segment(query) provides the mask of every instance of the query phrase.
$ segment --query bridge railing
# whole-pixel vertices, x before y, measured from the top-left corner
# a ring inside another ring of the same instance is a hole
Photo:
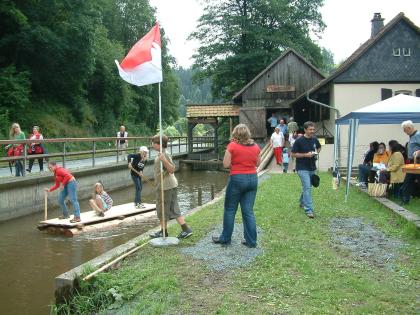
[[[98,137],[94,138],[64,138],[28,140],[0,140],[0,149],[11,144],[21,144],[25,147],[21,156],[7,157],[0,157],[0,165],[5,166],[9,163],[18,160],[23,161],[23,176],[25,176],[26,165],[30,159],[35,159],[42,158],[46,159],[55,158],[61,159],[64,168],[68,160],[85,158],[90,158],[92,162],[92,167],[95,167],[96,163],[98,157],[108,156],[115,156],[116,163],[120,162],[122,150],[129,153],[136,152],[137,148],[143,145],[151,148],[150,137],[128,137],[123,139],[128,141],[129,146],[123,149],[115,144],[122,138],[114,137]],[[186,153],[188,150],[188,137],[169,137],[169,141],[167,150],[172,154],[177,153]],[[42,146],[48,150],[42,154],[28,154],[28,148],[34,143],[39,143],[44,145]],[[193,145],[196,148],[200,148],[207,147],[210,140],[205,143],[201,143],[194,138]],[[3,150],[3,154],[6,155],[7,150]],[[149,158],[152,153],[149,149]]]

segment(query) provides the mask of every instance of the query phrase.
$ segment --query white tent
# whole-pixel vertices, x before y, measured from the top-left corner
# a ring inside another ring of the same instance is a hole
[[[416,97],[399,94],[399,95],[349,113],[335,121],[335,134],[336,138],[334,142],[334,156],[335,168],[337,167],[338,145],[337,145],[340,141],[340,125],[349,125],[348,142],[347,173],[346,184],[346,201],[349,191],[350,181],[357,131],[359,124],[399,124],[406,120],[410,120],[414,122],[420,122],[420,98]]]

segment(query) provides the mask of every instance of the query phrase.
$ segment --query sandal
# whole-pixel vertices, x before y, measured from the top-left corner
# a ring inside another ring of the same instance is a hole
[[[68,219],[71,217],[67,215],[68,216],[62,215],[57,218],[60,220]]]
[[[69,221],[71,222],[69,223],[74,223],[81,222],[81,218],[79,217],[75,217]]]

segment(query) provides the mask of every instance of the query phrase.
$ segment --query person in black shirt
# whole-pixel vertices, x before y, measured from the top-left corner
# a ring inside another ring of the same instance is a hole
[[[370,143],[369,150],[366,154],[364,158],[363,164],[359,164],[358,168],[359,172],[358,184],[356,185],[359,186],[365,187],[367,186],[369,174],[371,170],[373,163],[374,154],[378,151],[379,145],[378,141],[373,141],[375,142]]]
[[[135,187],[135,195],[134,204],[136,208],[140,209],[145,207],[141,200],[142,180],[143,174],[143,170],[145,166],[147,160],[149,149],[143,145],[139,149],[137,154],[128,154],[128,167],[131,171],[131,177],[134,183]]]
[[[302,191],[299,202],[300,202],[300,207],[304,208],[306,215],[310,218],[314,218],[314,212],[311,191],[312,186],[311,182],[311,178],[316,169],[316,161],[321,148],[320,144],[316,137],[314,137],[315,129],[315,124],[309,121],[304,123],[304,128],[305,134],[296,140],[292,149],[292,157],[296,157],[296,169],[302,184]]]

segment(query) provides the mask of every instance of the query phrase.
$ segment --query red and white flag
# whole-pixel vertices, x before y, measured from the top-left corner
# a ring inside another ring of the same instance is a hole
[[[119,70],[119,74],[125,81],[134,85],[141,86],[161,82],[163,82],[161,60],[161,43],[160,32],[158,23],[156,23],[154,27],[142,38],[133,46],[120,65],[116,59],[115,61]]]

